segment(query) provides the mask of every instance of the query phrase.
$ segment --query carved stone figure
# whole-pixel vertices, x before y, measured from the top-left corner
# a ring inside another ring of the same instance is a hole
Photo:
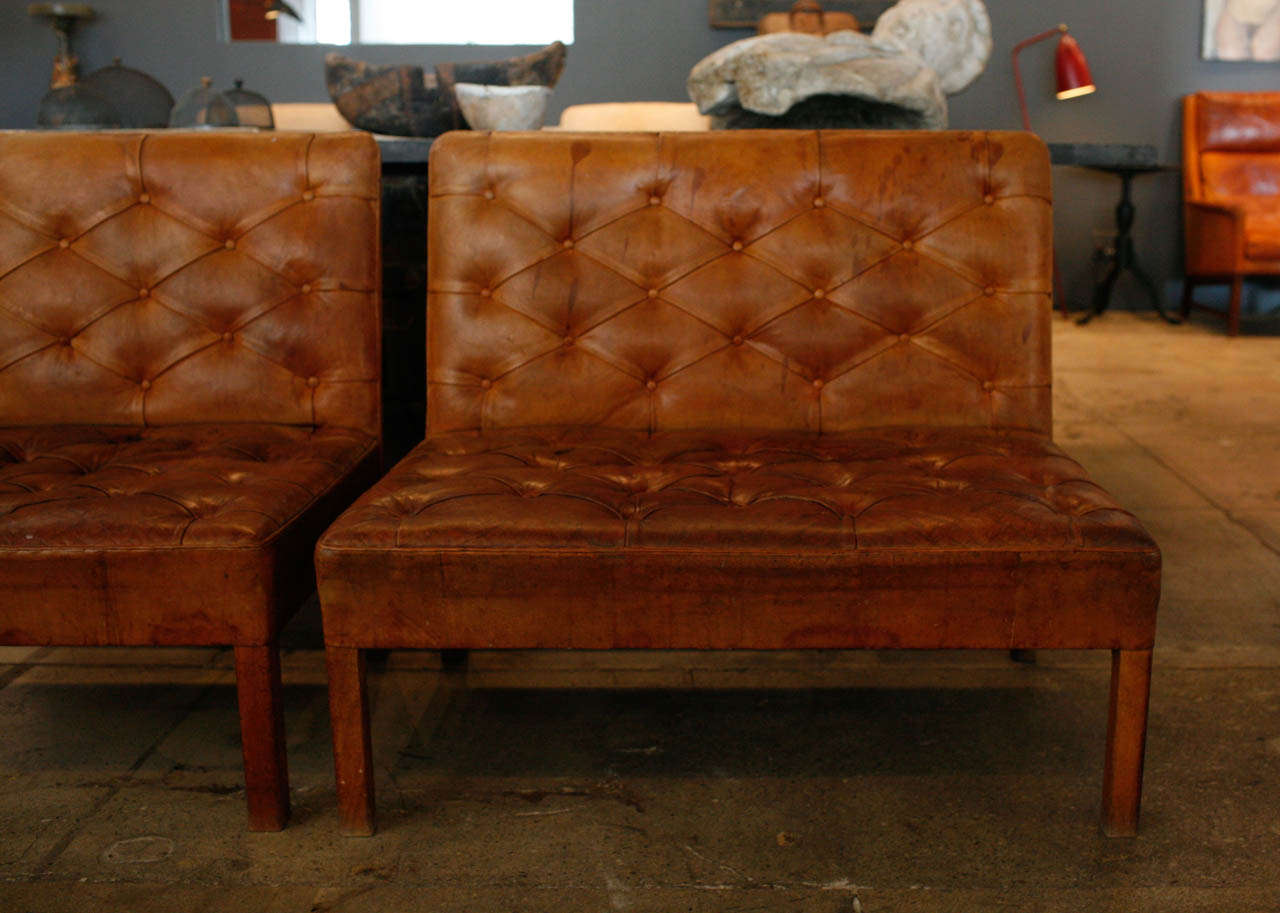
[[[985,68],[991,54],[993,45],[990,19],[982,0],[900,0],[878,19],[872,35],[878,41],[899,46],[921,58],[938,74],[942,89],[946,94],[955,94],[966,88]]]
[[[716,127],[770,126],[770,121],[749,116],[753,113],[779,119],[802,103],[809,102],[802,111],[775,126],[863,126],[941,129],[947,124],[946,102],[935,73],[918,58],[893,45],[884,45],[859,32],[839,31],[824,37],[800,33],[774,33],[733,42],[696,64],[686,84],[690,95],[704,114],[712,114]]]
[[[881,15],[871,36],[854,31],[839,31],[823,36],[788,32],[763,35],[734,42],[703,59],[692,69],[686,87],[703,114],[711,114],[715,127],[871,127],[944,129],[947,125],[946,95],[963,90],[983,71],[992,51],[991,25],[983,0],[901,0]]]

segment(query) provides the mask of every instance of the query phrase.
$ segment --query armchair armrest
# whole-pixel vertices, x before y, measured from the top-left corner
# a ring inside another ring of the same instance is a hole
[[[1189,273],[1197,275],[1230,274],[1236,272],[1243,254],[1245,237],[1243,209],[1237,206],[1200,200],[1188,200],[1185,204],[1186,265]]]

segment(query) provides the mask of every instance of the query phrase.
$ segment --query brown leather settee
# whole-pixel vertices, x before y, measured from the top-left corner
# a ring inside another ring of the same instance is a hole
[[[0,643],[12,645],[234,645],[250,828],[279,829],[288,817],[289,800],[280,703],[278,630],[313,587],[312,548],[323,527],[375,479],[379,455],[378,152],[369,136],[174,134],[0,134]]]
[[[725,132],[698,134],[449,134],[434,145],[430,179],[427,438],[324,534],[317,550],[342,824],[348,833],[371,832],[373,780],[363,651],[372,648],[1100,648],[1115,651],[1103,803],[1106,832],[1131,835],[1136,827],[1161,556],[1145,531],[1050,440],[1050,175],[1046,147],[1029,133]]]
[[[1231,289],[1226,315],[1229,336],[1238,335],[1245,276],[1280,276],[1280,92],[1203,92],[1185,96],[1183,124],[1183,163],[1186,279],[1182,309],[1184,319],[1195,305],[1195,286],[1209,282],[1229,282]]]

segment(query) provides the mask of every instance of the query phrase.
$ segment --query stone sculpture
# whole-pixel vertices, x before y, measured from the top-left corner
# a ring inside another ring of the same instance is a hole
[[[882,15],[870,36],[854,31],[837,31],[823,37],[799,33],[774,33],[737,41],[704,58],[690,72],[687,89],[702,113],[711,115],[716,128],[767,127],[861,127],[943,129],[948,125],[946,94],[963,90],[983,71],[992,51],[990,20],[982,0],[901,0]]]
[[[896,45],[915,54],[938,74],[942,90],[948,94],[958,93],[970,85],[985,68],[993,47],[990,19],[982,0],[901,0],[879,17],[871,36],[881,43]]]
[[[855,31],[838,31],[825,37],[795,32],[769,34],[732,43],[704,59],[693,69],[688,82],[689,93],[704,114],[712,115],[715,127],[761,127],[772,123],[758,115],[776,119],[772,125],[817,127],[845,125],[937,129],[946,127],[946,103],[936,73],[915,56]],[[846,100],[858,99],[862,104],[851,107]]]

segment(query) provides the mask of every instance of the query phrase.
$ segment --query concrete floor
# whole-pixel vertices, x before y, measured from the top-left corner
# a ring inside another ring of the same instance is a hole
[[[394,652],[372,675],[382,831],[368,840],[338,837],[318,625],[313,606],[288,629],[285,675],[295,820],[283,834],[246,834],[230,654],[219,650],[2,649],[0,653],[0,911],[43,911],[695,911],[1280,911],[1280,335],[1252,335],[1229,341],[1215,322],[1173,328],[1142,315],[1114,313],[1086,328],[1055,322],[1057,439],[1146,523],[1165,552],[1165,585],[1154,679],[1142,833],[1135,841],[1109,841],[1097,833],[1108,667],[1106,654],[1041,653],[1036,666],[1014,664],[1003,653],[475,654],[464,682],[440,672],[435,654]]]

